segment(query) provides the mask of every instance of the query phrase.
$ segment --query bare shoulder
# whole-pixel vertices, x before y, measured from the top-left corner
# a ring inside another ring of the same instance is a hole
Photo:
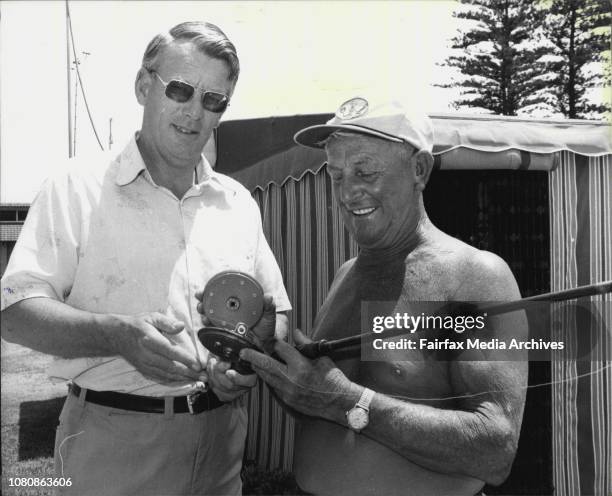
[[[411,262],[416,269],[425,273],[426,277],[421,279],[437,282],[431,284],[434,289],[434,293],[446,300],[457,301],[488,301],[518,299],[520,295],[516,281],[506,262],[496,254],[476,248],[437,229],[430,234],[428,241],[419,252],[414,255]]]
[[[330,293],[341,284],[344,279],[353,266],[357,258],[352,258],[343,263],[338,269],[335,274],[331,285],[329,291]]]
[[[515,278],[508,264],[499,256],[491,252],[477,249],[464,243],[460,242],[462,246],[458,247],[454,254],[459,272],[459,283],[453,299],[467,301],[483,301],[512,300],[520,298],[520,292]]]
[[[345,262],[340,266],[335,275],[334,280],[340,278],[344,277],[344,276],[353,266],[356,260],[356,256],[355,258],[350,259]]]

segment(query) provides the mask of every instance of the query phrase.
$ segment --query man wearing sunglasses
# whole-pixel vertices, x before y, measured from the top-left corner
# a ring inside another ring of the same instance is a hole
[[[57,477],[67,481],[60,490],[67,494],[164,494],[241,494],[240,471],[248,418],[241,396],[255,384],[256,375],[242,376],[208,354],[195,335],[201,324],[196,295],[211,277],[224,270],[238,270],[252,275],[272,298],[268,310],[282,312],[291,309],[280,272],[262,231],[259,211],[247,190],[231,179],[213,171],[202,152],[230,101],[240,69],[235,47],[218,27],[207,23],[185,22],[154,38],[147,47],[135,83],[136,100],[143,106],[142,126],[119,156],[102,158],[100,165],[84,160],[46,182],[31,209],[2,281],[2,332],[5,339],[60,357],[50,375],[70,381],[69,392],[58,426],[55,452]],[[287,321],[281,313],[276,317],[276,331],[282,335]]]

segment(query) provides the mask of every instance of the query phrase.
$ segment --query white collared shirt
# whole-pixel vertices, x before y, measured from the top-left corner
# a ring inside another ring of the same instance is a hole
[[[235,181],[214,171],[203,156],[196,173],[199,182],[191,187],[179,201],[171,191],[153,182],[133,138],[120,155],[113,159],[105,155],[98,167],[82,160],[71,165],[68,171],[48,180],[33,203],[2,280],[1,310],[25,298],[48,297],[62,301],[76,308],[97,313],[135,314],[158,311],[185,323],[185,330],[170,338],[195,354],[196,331],[202,326],[194,292],[202,289],[211,277],[223,270],[237,270],[249,274],[259,281],[265,292],[273,295],[278,312],[291,309],[278,266],[262,231],[259,209],[247,190]],[[73,380],[82,387],[98,390],[112,390],[152,396],[169,396],[186,394],[194,389],[194,383],[162,385],[145,378],[120,356],[58,359],[49,373],[54,377]]]

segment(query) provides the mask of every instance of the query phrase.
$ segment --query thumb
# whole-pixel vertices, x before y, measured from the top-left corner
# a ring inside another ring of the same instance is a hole
[[[295,327],[292,334],[294,342],[296,346],[307,344],[312,342],[312,340],[305,335],[300,329],[296,328]]]
[[[264,320],[268,322],[275,321],[276,317],[276,307],[272,295],[266,293],[263,300],[263,311],[261,319],[262,323]]]
[[[276,323],[276,308],[273,299],[271,295],[266,294],[264,297],[263,311],[262,315],[257,323],[252,329],[254,333],[261,342],[264,343],[269,340],[274,338]]]
[[[161,332],[169,334],[177,334],[183,330],[185,326],[184,323],[175,319],[158,312],[155,312],[149,315],[149,322]]]

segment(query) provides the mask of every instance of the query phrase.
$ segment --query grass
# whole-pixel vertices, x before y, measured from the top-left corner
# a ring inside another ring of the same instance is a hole
[[[10,478],[31,477],[53,477],[53,447],[55,430],[66,389],[65,384],[51,384],[46,375],[46,370],[52,358],[22,347],[2,341],[1,356],[2,390],[1,394],[2,472],[2,494],[8,496],[12,495],[43,496],[54,494],[51,488],[9,486]]]
[[[53,358],[2,340],[1,357],[2,389],[1,395],[2,471],[2,496],[49,496],[53,494],[53,488],[9,486],[10,478],[31,477],[45,478],[54,477],[53,454],[55,431],[60,413],[66,394],[66,385],[62,383],[52,384],[47,376],[47,369]],[[262,470],[252,461],[246,461],[243,470],[243,495],[283,495],[296,494],[298,490],[292,475],[279,470],[269,471]]]

